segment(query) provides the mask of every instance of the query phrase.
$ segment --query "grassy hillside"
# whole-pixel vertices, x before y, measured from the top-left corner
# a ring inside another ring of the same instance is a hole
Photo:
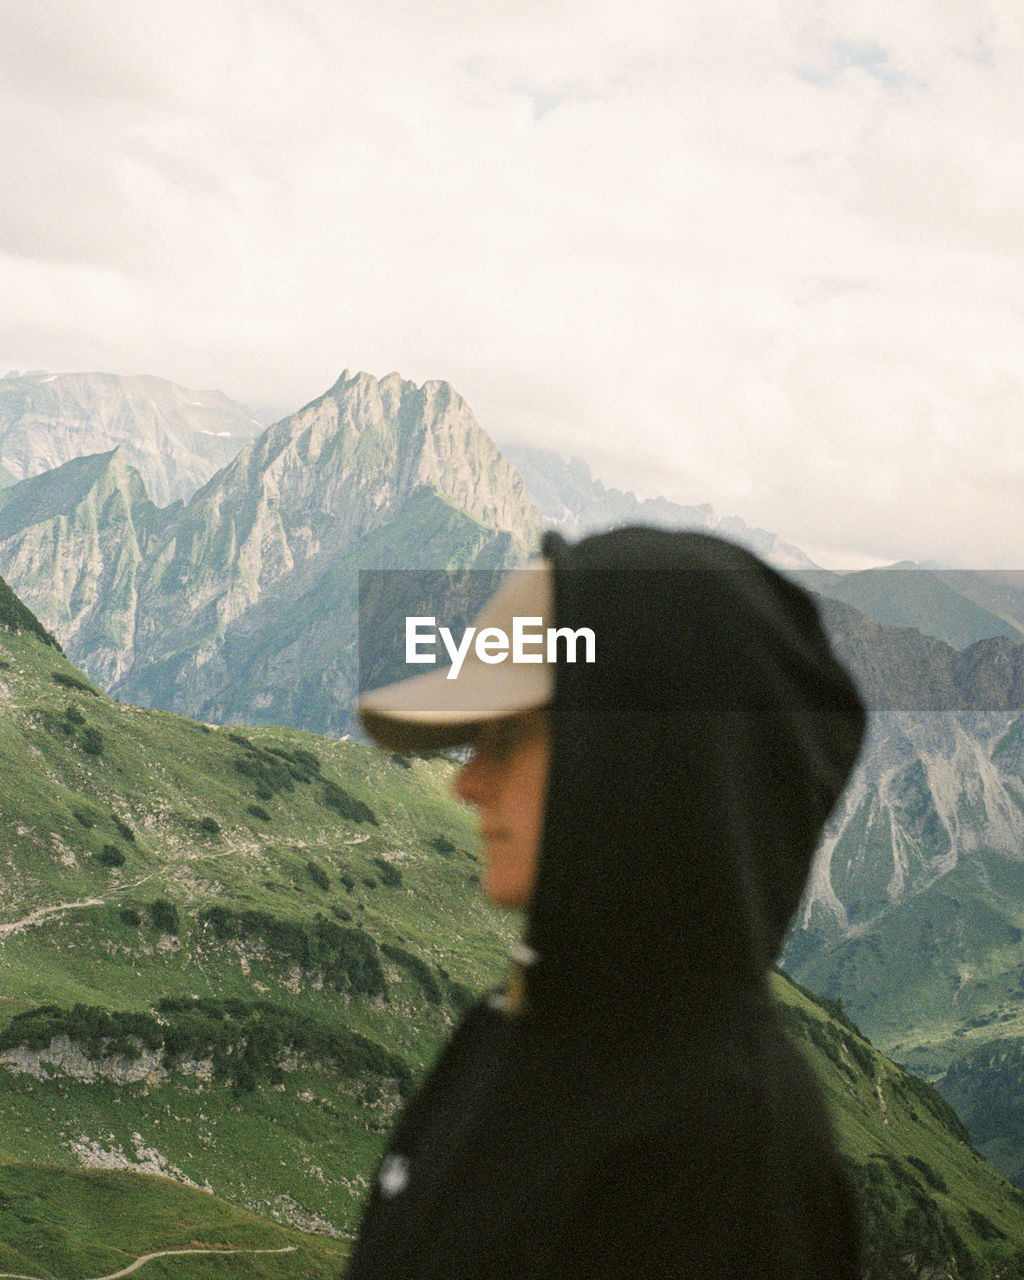
[[[227,1276],[255,1280],[303,1280],[337,1275],[347,1251],[343,1244],[323,1237],[284,1229],[204,1193],[157,1177],[121,1172],[76,1171],[56,1167],[0,1164],[0,1270],[50,1280],[82,1280],[118,1271],[147,1254],[165,1254],[143,1264],[138,1273],[147,1280],[204,1280]]]
[[[10,632],[0,634],[0,878],[4,906],[0,934],[0,1133],[0,1159],[161,1171],[282,1221],[340,1233],[350,1229],[383,1134],[402,1099],[472,995],[502,973],[512,926],[483,907],[471,820],[447,795],[450,764],[389,759],[357,744],[319,740],[295,731],[214,729],[165,713],[128,709],[98,693],[51,645]]]
[[[144,1252],[209,1246],[297,1248],[288,1254],[172,1255],[146,1262],[141,1275],[334,1275],[386,1131],[399,1106],[470,998],[499,979],[515,922],[487,910],[479,899],[473,818],[450,798],[451,763],[388,757],[353,743],[271,728],[219,728],[119,705],[98,692],[42,637],[3,630],[0,640],[0,1157],[0,1270],[41,1277],[103,1276]],[[1024,1201],[974,1153],[947,1104],[868,1045],[832,1008],[778,978],[787,1023],[823,1081],[869,1226],[869,1276],[982,1276],[1024,1271]]]
[[[861,1203],[865,1232],[866,1274],[874,1280],[921,1276],[978,1277],[1024,1275],[1024,1194],[1000,1177],[973,1147],[962,1122],[934,1088],[901,1068],[872,1046],[847,1019],[840,1005],[818,999],[778,974],[774,983],[788,1031],[821,1080],[847,1167]]]

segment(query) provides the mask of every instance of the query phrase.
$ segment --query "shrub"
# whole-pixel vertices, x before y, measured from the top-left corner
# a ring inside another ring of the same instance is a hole
[[[215,836],[221,834],[221,828],[216,819],[208,816],[204,816],[198,820],[197,825],[199,830],[208,835]]]
[[[82,732],[81,747],[87,754],[99,756],[103,753],[103,739],[101,733],[95,728],[91,726],[86,726]]]
[[[934,1190],[948,1194],[949,1188],[944,1178],[930,1165],[926,1161],[919,1157],[911,1155],[907,1157],[907,1162],[920,1172],[929,1186]]]
[[[433,1004],[441,1004],[442,992],[429,967],[423,960],[402,948],[391,944],[382,943],[380,948],[383,953],[406,969],[421,987],[428,1001]]]
[[[142,922],[141,916],[137,909],[130,907],[121,908],[119,915],[122,923],[130,927],[136,928],[140,926]]]
[[[99,861],[103,864],[110,867],[121,867],[126,861],[125,854],[115,845],[106,842],[102,847],[101,851],[96,855]]]
[[[122,838],[130,842],[135,842],[135,834],[131,826],[114,814],[113,821],[115,826]]]
[[[377,857],[373,859],[380,871],[380,878],[384,885],[390,887],[400,887],[403,879],[401,870],[383,858]]]
[[[82,827],[88,830],[95,826],[98,820],[96,816],[81,808],[76,808],[72,811],[73,815]]]
[[[344,928],[319,914],[311,926],[255,910],[235,912],[219,903],[203,911],[202,919],[210,924],[219,940],[234,937],[262,942],[281,955],[296,962],[304,969],[321,969],[327,982],[338,989],[346,987],[356,993],[368,996],[386,995],[386,984],[374,940],[356,928]]]
[[[250,804],[247,808],[248,812],[255,817],[263,821],[270,821],[270,814],[262,805],[254,804]]]
[[[65,719],[73,725],[81,725],[85,724],[85,717],[76,705],[72,703],[68,705],[64,713]]]
[[[324,805],[337,811],[342,818],[355,822],[367,822],[378,826],[376,815],[370,807],[350,794],[337,783],[326,779],[321,782],[323,787],[321,799]]]
[[[60,1034],[84,1045],[92,1057],[118,1053],[137,1059],[140,1042],[152,1051],[161,1050],[167,1060],[208,1057],[212,1060],[215,1078],[230,1082],[235,1095],[252,1090],[261,1078],[280,1080],[279,1057],[286,1052],[306,1053],[320,1061],[332,1062],[340,1075],[363,1082],[367,1076],[393,1080],[402,1096],[409,1096],[413,1073],[401,1058],[355,1032],[332,1029],[317,1021],[266,1002],[247,1002],[236,999],[167,998],[159,1001],[156,1012],[130,1013],[79,1005],[68,1011],[52,1005],[28,1010],[12,1017],[0,1034],[0,1052],[19,1047],[42,1049]]]
[[[355,882],[353,878],[346,874],[341,874],[339,877],[340,882],[342,883],[348,892],[352,892],[355,887]]]
[[[328,874],[321,866],[311,859],[305,866],[311,880],[324,892],[328,891],[330,883]]]
[[[987,1242],[996,1239],[1007,1239],[1006,1234],[992,1222],[982,1213],[975,1209],[969,1208],[968,1215],[971,1225],[980,1237]]]
[[[159,932],[177,935],[180,928],[180,919],[176,904],[165,898],[157,898],[149,905],[149,912],[151,923]]]
[[[435,851],[443,856],[449,856],[457,851],[457,848],[448,837],[441,835],[431,839],[428,843]]]
[[[98,696],[98,692],[93,686],[77,677],[66,674],[62,672],[51,672],[51,677],[55,683],[66,688],[71,688],[83,691],[94,696]]]
[[[293,760],[302,767],[313,773],[319,773],[321,766],[321,762],[318,756],[311,751],[301,748],[295,748],[291,754]]]

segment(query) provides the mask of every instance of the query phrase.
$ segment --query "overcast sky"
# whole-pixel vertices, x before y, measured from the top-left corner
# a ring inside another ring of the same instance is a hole
[[[584,456],[604,482],[715,508],[777,532],[824,563],[849,566],[907,557],[986,567],[1024,565],[1024,9],[1019,0],[356,0],[7,0],[0,11],[0,367],[160,374],[186,386],[215,387],[275,417],[321,394],[344,368],[453,382],[489,433]]]

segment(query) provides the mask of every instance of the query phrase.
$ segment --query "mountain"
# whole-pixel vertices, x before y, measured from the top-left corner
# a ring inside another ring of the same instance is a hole
[[[888,628],[837,602],[823,601],[823,613],[839,655],[853,671],[872,709],[870,735],[856,772],[825,833],[799,917],[786,945],[785,966],[797,979],[843,1004],[883,1050],[933,1079],[962,1110],[974,1139],[1003,1172],[1024,1181],[1024,1142],[1019,1124],[994,1129],[992,1117],[1009,1115],[1006,1102],[1019,1080],[1017,1061],[1024,1037],[1024,730],[1024,648],[1001,635],[958,650],[912,629]]]
[[[479,896],[480,864],[471,815],[450,796],[453,762],[390,757],[357,744],[262,726],[230,731],[111,701],[72,666],[22,610],[0,629],[0,768],[5,782],[0,824],[4,894],[0,931],[0,1266],[23,1275],[105,1274],[145,1254],[184,1249],[289,1250],[232,1255],[232,1275],[335,1276],[389,1123],[469,999],[500,980],[517,921],[486,909]],[[939,1094],[873,1049],[841,1011],[775,976],[785,1026],[822,1081],[867,1225],[867,1278],[1004,1275],[1024,1257],[1024,1198],[983,1163]],[[224,1273],[223,1260],[201,1253],[164,1256],[160,1273],[177,1280]]]
[[[181,509],[181,502],[161,511],[149,500],[141,474],[127,462],[127,450],[121,446],[107,454],[74,459],[58,468],[0,491],[0,544],[10,577],[84,666],[103,684],[115,684],[134,640],[137,604],[147,555],[157,553]]]
[[[633,493],[606,487],[593,476],[587,463],[578,457],[568,461],[556,453],[506,442],[501,451],[518,469],[547,526],[558,529],[571,539],[602,529],[636,523],[709,532],[744,545],[776,567],[787,571],[811,591],[853,605],[860,613],[894,627],[913,628],[959,649],[978,640],[1003,635],[1019,643],[1024,641],[1024,574],[1010,571],[950,570],[903,562],[877,569],[841,573],[818,568],[804,552],[764,529],[750,527],[739,517],[720,517],[708,503],[683,507],[661,497],[641,500]]]
[[[841,574],[819,570],[796,574],[798,580],[809,589],[854,606],[859,612],[894,627],[913,628],[959,649],[980,640],[1003,635],[1020,644],[1024,639],[1024,583],[1019,576],[995,571],[954,571],[923,567],[907,562],[881,568]]]
[[[518,470],[547,527],[556,528],[571,540],[595,531],[637,523],[710,532],[742,544],[780,568],[806,571],[817,567],[805,553],[766,530],[751,527],[738,517],[719,517],[710,505],[682,506],[661,498],[639,500],[633,492],[607,488],[592,476],[589,466],[580,457],[567,461],[557,453],[505,442],[500,450]]]
[[[50,470],[74,458],[124,447],[126,460],[143,475],[149,495],[160,506],[189,497],[264,427],[243,407],[217,391],[193,391],[153,376],[124,377],[105,373],[10,373],[0,380],[0,486]]]
[[[349,706],[354,688],[358,569],[363,568],[501,567],[520,562],[536,548],[540,521],[517,475],[476,423],[465,401],[446,383],[430,382],[419,388],[394,374],[382,379],[346,372],[326,394],[249,443],[186,504],[157,509],[124,449],[78,460],[0,492],[0,566],[23,598],[53,628],[70,656],[106,687],[126,700],[188,712],[208,720],[285,723],[338,734],[350,729]]]

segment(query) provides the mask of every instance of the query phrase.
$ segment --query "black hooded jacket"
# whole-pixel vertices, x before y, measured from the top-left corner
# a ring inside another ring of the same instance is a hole
[[[822,826],[853,768],[865,719],[851,681],[833,658],[810,597],[743,550],[710,537],[637,528],[596,536],[572,546],[549,534],[543,552],[554,564],[556,625],[595,630],[596,662],[558,665],[551,715],[551,754],[543,845],[525,933],[530,952],[524,1008],[509,1013],[493,998],[471,1009],[396,1129],[372,1192],[348,1280],[569,1280],[797,1280],[852,1280],[859,1275],[856,1219],[816,1087],[781,1032],[765,980],[799,900]]]

